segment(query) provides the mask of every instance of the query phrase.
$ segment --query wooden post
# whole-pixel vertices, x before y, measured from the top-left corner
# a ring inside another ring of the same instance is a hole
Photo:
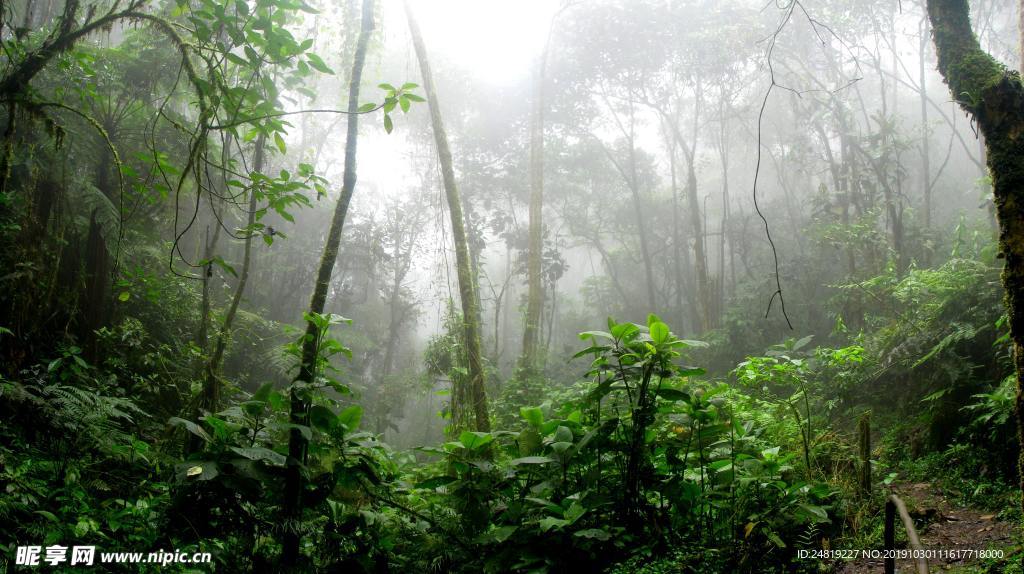
[[[916,570],[918,574],[929,574],[927,561],[923,556],[923,547],[917,534],[916,529],[903,501],[896,494],[891,494],[887,497],[885,509],[884,540],[884,550],[891,551],[895,549],[895,518],[898,512],[907,535],[909,549],[917,551],[919,555],[914,560]],[[884,574],[895,574],[895,559],[890,556],[884,559]]]
[[[860,494],[864,497],[870,496],[872,480],[871,475],[871,448],[870,425],[870,416],[869,412],[864,412],[860,418],[858,425],[860,460],[860,464],[858,482]]]

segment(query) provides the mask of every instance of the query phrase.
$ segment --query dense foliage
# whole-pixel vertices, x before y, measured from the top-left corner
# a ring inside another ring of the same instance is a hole
[[[857,565],[802,557],[800,551],[881,547],[885,496],[902,484],[924,485],[1016,532],[995,544],[1006,559],[969,562],[972,571],[1020,572],[1022,556],[1013,317],[1004,303],[1005,258],[990,198],[993,181],[966,125],[940,103],[924,3],[786,1],[764,10],[743,2],[570,2],[543,14],[545,40],[528,72],[495,85],[424,48],[443,44],[441,18],[411,9],[371,1],[309,4],[301,0],[19,1],[0,9],[0,571],[16,571],[25,546],[92,545],[101,551],[211,553],[210,564],[178,565],[183,572],[825,572]],[[978,2],[984,47],[1002,57],[1015,51],[1003,26],[1014,2]],[[107,571],[157,571],[158,565],[107,564]],[[922,530],[944,518],[913,509]]]

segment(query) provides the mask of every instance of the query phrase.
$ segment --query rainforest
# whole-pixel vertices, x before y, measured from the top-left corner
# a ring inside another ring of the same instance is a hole
[[[490,573],[1023,573],[1024,559],[1024,0],[0,0],[0,572]]]

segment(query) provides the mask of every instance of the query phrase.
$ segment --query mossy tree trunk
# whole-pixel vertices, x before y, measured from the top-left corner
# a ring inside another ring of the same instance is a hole
[[[309,425],[310,400],[307,394],[316,377],[318,329],[314,322],[309,320],[303,340],[299,372],[290,392],[290,408],[289,421],[292,426],[289,435],[289,463],[286,475],[283,509],[284,518],[288,523],[284,531],[282,562],[286,571],[297,571],[300,554],[300,527],[303,506],[302,495],[305,487],[303,471],[307,460],[308,441],[301,430]],[[342,190],[334,212],[322,254],[310,304],[310,312],[320,314],[324,312],[330,280],[338,253],[341,235],[350,202],[355,188],[359,98],[361,79],[370,37],[374,28],[374,0],[363,0],[361,26],[349,81],[347,127]]]
[[[453,389],[452,398],[453,430],[469,428],[476,431],[488,432],[490,428],[481,350],[480,329],[475,267],[472,260],[468,242],[461,198],[456,183],[451,152],[422,36],[412,11],[407,2],[405,8],[411,35],[420,68],[424,90],[427,99],[450,217],[454,244],[467,358],[468,376],[461,388]],[[468,406],[472,412],[465,412]]]
[[[527,268],[528,284],[527,306],[524,329],[521,366],[532,372],[538,367],[538,357],[540,317],[543,304],[542,261],[543,240],[542,236],[543,176],[544,124],[544,85],[548,48],[546,44],[539,58],[534,106],[530,134],[530,165],[529,238]]]
[[[974,116],[985,140],[988,166],[992,177],[994,201],[999,225],[999,246],[1001,257],[1005,259],[1002,280],[1005,290],[1017,383],[1015,406],[1018,423],[1018,445],[1024,444],[1024,323],[1024,90],[1017,72],[1009,70],[983,50],[971,29],[968,0],[928,0],[927,8],[938,58],[938,67],[953,96],[964,110]],[[1018,464],[1021,488],[1024,493],[1024,449],[1019,449]]]

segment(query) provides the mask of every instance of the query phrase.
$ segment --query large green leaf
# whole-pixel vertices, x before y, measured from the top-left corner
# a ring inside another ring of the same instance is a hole
[[[249,447],[245,448],[239,447],[231,447],[232,451],[250,460],[262,460],[277,466],[284,466],[286,461],[285,456],[272,450],[262,447]]]
[[[664,344],[669,339],[670,331],[668,326],[662,322],[658,321],[652,323],[649,328],[650,336],[653,342],[657,345]]]
[[[313,405],[310,410],[310,421],[313,426],[321,431],[328,432],[333,429],[337,422],[337,418],[329,408],[321,405]]]
[[[343,410],[339,413],[337,418],[338,422],[344,425],[346,431],[351,432],[356,430],[359,426],[363,412],[363,408],[358,405],[353,405]]]
[[[540,456],[527,456],[510,460],[509,464],[513,465],[532,464],[544,464],[556,461],[552,458]]]
[[[520,415],[531,425],[538,427],[544,422],[543,410],[539,407],[520,407]]]
[[[179,418],[180,417],[172,417],[168,420],[170,424],[183,426],[191,433],[207,442],[212,442],[212,438],[207,432],[194,422]]]
[[[494,436],[489,433],[473,431],[465,431],[460,434],[459,440],[463,446],[471,450],[478,449],[493,441]]]

